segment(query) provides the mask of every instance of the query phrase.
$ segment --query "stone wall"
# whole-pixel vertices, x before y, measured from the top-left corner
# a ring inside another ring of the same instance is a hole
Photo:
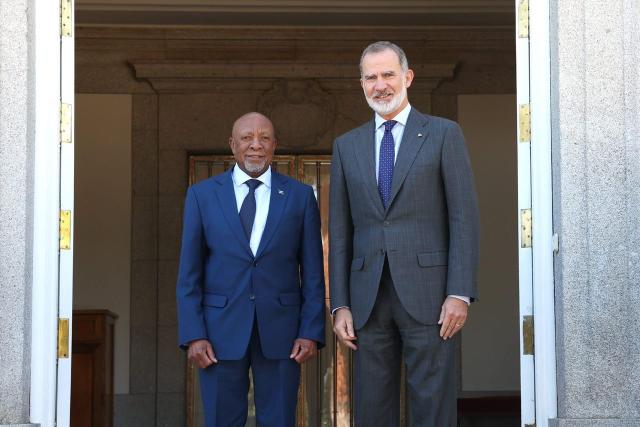
[[[0,4],[0,102],[0,213],[0,298],[0,409],[0,425],[28,424],[29,418],[31,312],[31,266],[33,214],[32,210],[33,178],[33,116],[32,112],[33,86],[31,77],[32,53],[29,0],[3,0]]]
[[[557,350],[558,418],[553,424],[559,426],[640,426],[640,299],[640,118],[640,5],[634,0],[601,1],[593,0],[556,0],[551,2],[552,18],[552,93],[554,228],[559,235],[560,249],[555,259]]]

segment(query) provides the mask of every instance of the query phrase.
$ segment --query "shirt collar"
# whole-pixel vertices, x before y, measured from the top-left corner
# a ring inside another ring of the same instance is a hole
[[[411,104],[407,104],[404,109],[397,114],[392,120],[394,120],[401,124],[401,125],[406,126],[406,125],[411,108]],[[385,119],[377,113],[375,115],[375,121],[376,129],[379,129],[387,120]]]
[[[232,178],[235,186],[238,187],[242,186],[245,182],[253,178],[246,173],[236,165],[233,167]],[[271,180],[272,176],[271,167],[269,166],[267,170],[261,175],[255,179],[261,181],[267,188],[271,188]]]

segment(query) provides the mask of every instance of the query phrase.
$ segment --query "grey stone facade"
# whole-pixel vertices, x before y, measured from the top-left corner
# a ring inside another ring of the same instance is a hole
[[[335,93],[337,105],[344,109],[333,133],[347,129],[369,114],[357,84],[349,83],[332,64],[354,62],[364,41],[382,38],[402,39],[410,57],[419,63],[439,62],[455,65],[453,75],[413,95],[417,105],[428,105],[434,114],[455,118],[458,93],[513,93],[513,42],[510,29],[475,33],[461,31],[433,32],[420,37],[408,29],[366,30],[327,34],[320,31],[292,30],[284,37],[279,29],[255,31],[255,39],[247,40],[240,30],[223,32],[151,29],[83,29],[77,32],[77,77],[78,93],[133,93],[133,184],[130,393],[114,397],[114,425],[180,426],[185,422],[185,357],[176,347],[175,304],[173,294],[178,255],[182,198],[186,182],[189,152],[225,152],[229,120],[254,107],[260,94],[272,87],[272,81],[225,81],[226,92],[219,89],[220,81],[213,74],[204,86],[177,86],[147,72],[185,72],[167,65],[168,59],[201,61],[250,58],[305,63],[314,58],[333,74],[323,87]],[[551,0],[553,175],[554,228],[559,235],[560,249],[555,259],[558,417],[549,424],[555,427],[588,427],[640,426],[640,138],[640,3],[636,0]],[[0,367],[0,425],[26,426],[29,420],[30,363],[33,154],[32,9],[34,0],[1,0],[0,5],[0,143]],[[220,94],[229,102],[220,104],[221,111],[208,111]],[[324,140],[307,152],[326,152],[331,146]],[[147,69],[135,68],[135,60],[147,60]],[[193,117],[213,123],[203,128]]]
[[[640,47],[640,4],[636,1],[552,0],[552,92],[554,227],[559,236],[560,250],[555,259],[557,352],[558,418],[553,426],[640,426],[640,292]]]
[[[29,8],[30,1],[25,0],[3,0],[0,4],[0,92],[0,214],[0,299],[0,409],[0,425],[13,425],[27,423],[29,419],[30,369],[31,286],[32,216],[32,173],[33,169],[32,84],[30,72],[32,45]]]

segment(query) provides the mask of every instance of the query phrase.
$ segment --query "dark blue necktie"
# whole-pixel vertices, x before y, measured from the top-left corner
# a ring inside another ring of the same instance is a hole
[[[250,241],[252,229],[256,212],[255,190],[262,182],[256,179],[251,179],[245,182],[249,188],[249,192],[243,202],[239,214],[242,225],[248,240]]]
[[[391,194],[395,152],[394,141],[392,129],[397,122],[398,121],[391,120],[384,122],[385,131],[381,141],[379,157],[378,186],[379,193],[384,207],[386,210]]]

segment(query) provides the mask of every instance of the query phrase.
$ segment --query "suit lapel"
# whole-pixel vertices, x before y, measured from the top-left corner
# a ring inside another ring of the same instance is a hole
[[[391,194],[387,209],[392,205],[393,201],[400,189],[423,143],[427,139],[429,129],[427,119],[413,108],[411,108],[406,127],[404,131],[394,168]]]
[[[262,254],[273,236],[280,222],[289,195],[288,182],[283,176],[273,171],[272,172],[272,180],[270,200],[268,213],[264,231],[262,235],[256,255],[256,259]]]
[[[374,205],[382,216],[384,210],[377,186],[375,156],[375,121],[371,120],[367,125],[362,128],[353,144],[353,154],[360,169],[361,175],[364,179],[365,185]]]
[[[239,217],[233,184],[232,174],[233,168],[226,172],[226,173],[219,175],[216,179],[217,184],[216,193],[224,216],[228,223],[231,230],[238,240],[240,244],[249,254],[253,256],[252,252],[241,224]]]

